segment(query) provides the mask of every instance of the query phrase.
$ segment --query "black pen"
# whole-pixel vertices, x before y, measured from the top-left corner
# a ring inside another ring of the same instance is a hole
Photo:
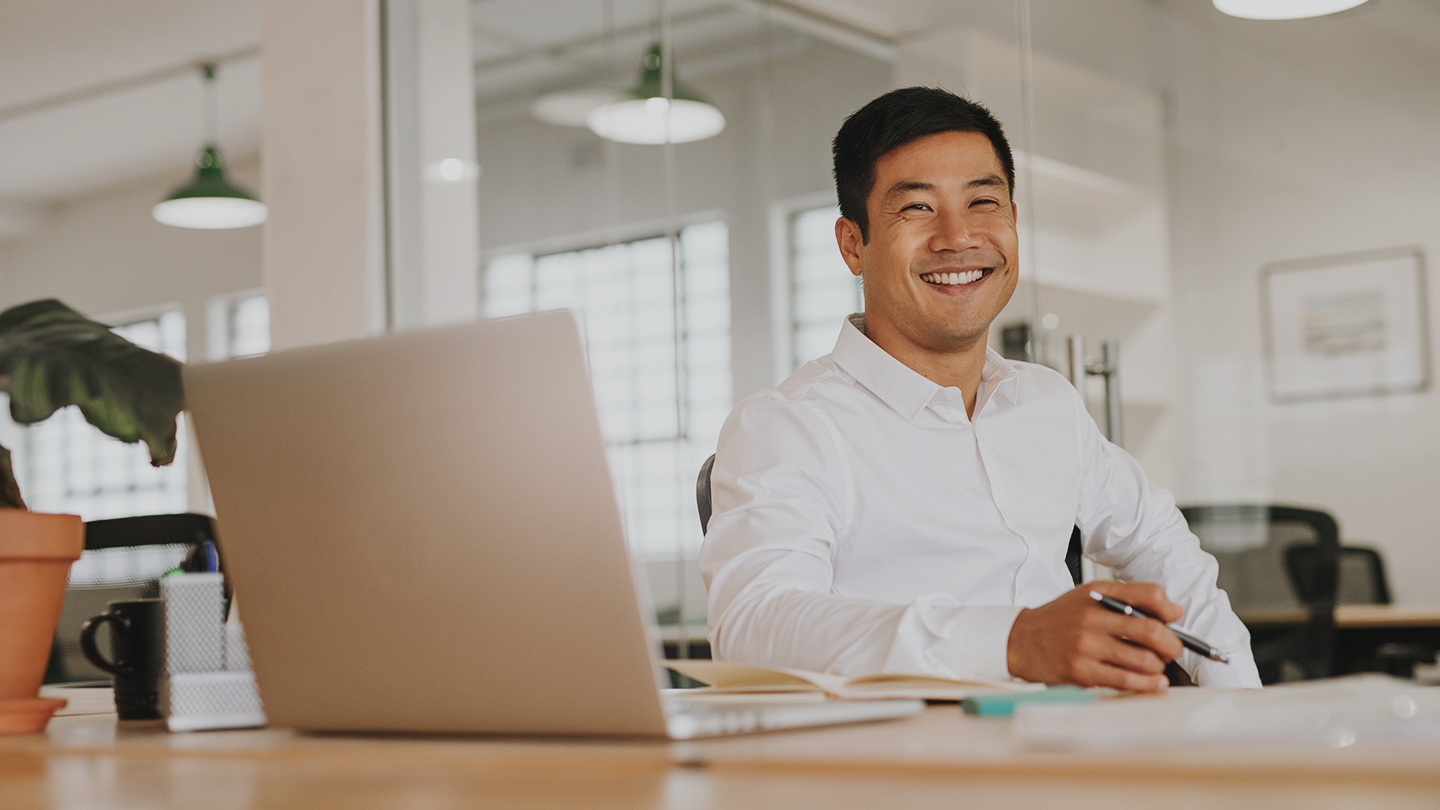
[[[1229,664],[1229,659],[1223,653],[1207,642],[1174,627],[1170,625],[1165,626],[1182,642],[1184,646],[1210,659]],[[1089,596],[1097,601],[1101,606],[1116,613],[1143,618],[1153,619],[1155,618],[1130,605],[1095,591],[1090,591]]]

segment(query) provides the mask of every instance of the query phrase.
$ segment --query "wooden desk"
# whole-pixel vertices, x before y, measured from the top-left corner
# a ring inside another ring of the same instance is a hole
[[[0,806],[8,810],[252,810],[380,810],[460,810],[464,808],[653,808],[667,810],[725,808],[1006,808],[1062,806],[1069,808],[1265,808],[1440,807],[1440,744],[1360,743],[1345,749],[1206,749],[1115,752],[1039,752],[1018,750],[1009,735],[1008,721],[967,717],[949,704],[908,720],[692,742],[407,738],[294,734],[280,729],[167,735],[156,722],[117,723],[113,715],[57,718],[46,734],[0,738]]]
[[[1335,609],[1335,624],[1338,629],[1409,628],[1415,627],[1432,628],[1440,627],[1440,607],[1393,605],[1338,605]],[[1273,611],[1248,611],[1238,615],[1247,626],[1283,626],[1303,623],[1308,615],[1302,610],[1277,610]]]
[[[1390,664],[1378,659],[1375,652],[1388,643],[1410,644],[1420,651],[1440,649],[1440,607],[1392,605],[1340,605],[1335,608],[1335,627],[1334,672],[1340,674],[1365,670],[1391,668]],[[1252,639],[1261,640],[1285,634],[1308,618],[1303,610],[1279,610],[1275,611],[1249,611],[1238,614],[1252,633]],[[1409,664],[1414,660],[1407,657],[1394,662],[1392,672],[1401,675],[1409,675]]]

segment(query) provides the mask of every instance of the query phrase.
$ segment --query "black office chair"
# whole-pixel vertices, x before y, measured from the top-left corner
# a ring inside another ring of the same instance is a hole
[[[1329,514],[1317,510],[1271,505],[1214,505],[1182,507],[1181,511],[1204,549],[1214,555],[1219,563],[1218,586],[1226,591],[1237,614],[1301,611],[1307,616],[1299,627],[1280,629],[1252,628],[1252,649],[1263,683],[1324,677],[1333,673],[1335,650],[1334,608],[1337,598],[1340,553],[1338,525]]]
[[[716,455],[711,454],[701,466],[697,480],[696,489],[697,508],[702,530],[702,535],[708,533],[708,524],[712,514],[711,495],[711,477]]]
[[[109,602],[159,597],[159,577],[171,570],[202,571],[207,569],[203,543],[216,540],[212,518],[191,512],[98,520],[85,523],[85,552],[73,567],[45,679],[45,683],[70,683],[108,680],[110,676],[91,665],[80,650],[79,633],[84,620],[103,612]],[[101,633],[98,637],[103,654],[109,655],[107,634]]]
[[[1366,547],[1342,545],[1339,549],[1336,604],[1387,605],[1392,602],[1382,557],[1377,550]],[[1323,564],[1314,546],[1294,546],[1286,551],[1287,569],[1302,599],[1311,599],[1314,591],[1315,569]]]
[[[708,533],[708,524],[712,514],[711,491],[711,478],[715,457],[714,453],[702,464],[697,478],[696,489],[697,510],[702,528],[702,534]],[[1082,557],[1081,532],[1077,525],[1072,531],[1065,556],[1065,564],[1074,584],[1079,585],[1082,581],[1081,561]],[[1177,665],[1173,664],[1166,669],[1173,684],[1189,684],[1189,679]]]
[[[1351,633],[1342,646],[1346,655],[1341,667],[1346,671],[1379,671],[1403,677],[1412,677],[1416,664],[1434,662],[1438,650],[1433,635],[1391,630],[1386,633],[1369,632]],[[1382,556],[1375,549],[1359,546],[1340,546],[1337,605],[1389,605],[1392,601]],[[1311,570],[1317,565],[1313,548],[1299,546],[1288,550],[1286,560],[1292,577],[1303,597],[1312,586],[1313,576]]]
[[[711,476],[716,455],[712,454],[701,466],[696,485],[697,509],[702,528],[702,534],[707,533],[709,520],[712,514],[711,493]],[[1065,563],[1074,583],[1078,585],[1082,582],[1081,563],[1081,534],[1077,525],[1072,531],[1065,559]]]

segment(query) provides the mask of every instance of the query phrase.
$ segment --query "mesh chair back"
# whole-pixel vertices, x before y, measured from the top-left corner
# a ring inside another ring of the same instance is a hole
[[[709,520],[712,514],[711,489],[711,479],[715,457],[713,453],[702,465],[697,478],[696,489],[697,510],[702,529],[702,535],[707,533]],[[1082,580],[1082,543],[1080,530],[1077,525],[1072,532],[1065,557],[1065,564],[1075,585],[1079,585]]]
[[[1216,557],[1219,564],[1218,586],[1225,590],[1238,613],[1301,609],[1335,604],[1335,569],[1338,552],[1338,527],[1329,515],[1313,510],[1264,505],[1190,506],[1181,510],[1204,549]],[[1298,573],[1287,562],[1287,551],[1306,548],[1315,563],[1303,572],[1304,582],[1297,582]]]
[[[1338,604],[1391,604],[1391,597],[1381,555],[1373,548],[1342,546],[1340,550],[1338,596]]]
[[[696,491],[697,509],[702,529],[702,535],[708,533],[708,523],[712,513],[711,494],[711,478],[715,455],[711,454],[702,465],[697,478]]]
[[[1354,604],[1358,605],[1391,604],[1391,598],[1381,556],[1372,548],[1343,546],[1339,548],[1337,591],[1337,604]],[[1310,572],[1323,564],[1318,547],[1292,547],[1287,552],[1287,562],[1290,567],[1292,577],[1303,593],[1311,576]]]
[[[1338,577],[1339,531],[1334,519],[1324,512],[1290,507],[1259,505],[1182,507],[1182,512],[1203,545],[1219,562],[1218,586],[1226,590],[1234,607],[1239,614],[1273,611],[1304,611],[1305,622],[1281,631],[1252,636],[1252,651],[1263,682],[1267,684],[1289,679],[1326,677],[1332,673],[1334,654],[1334,611]]]
[[[158,579],[172,569],[201,570],[197,550],[205,540],[215,540],[212,520],[206,515],[183,513],[90,521],[86,525],[85,551],[72,567],[46,679],[47,683],[107,680],[112,676],[92,666],[80,650],[79,633],[84,620],[104,612],[110,602],[159,597]],[[107,633],[98,633],[97,638],[101,653],[114,660]]]

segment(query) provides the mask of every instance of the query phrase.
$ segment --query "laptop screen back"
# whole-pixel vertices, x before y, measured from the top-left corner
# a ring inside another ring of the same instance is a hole
[[[185,369],[187,396],[217,512],[220,546],[234,587],[265,709],[273,724],[320,730],[663,735],[655,666],[611,483],[574,316],[556,312],[281,352],[263,357]]]

